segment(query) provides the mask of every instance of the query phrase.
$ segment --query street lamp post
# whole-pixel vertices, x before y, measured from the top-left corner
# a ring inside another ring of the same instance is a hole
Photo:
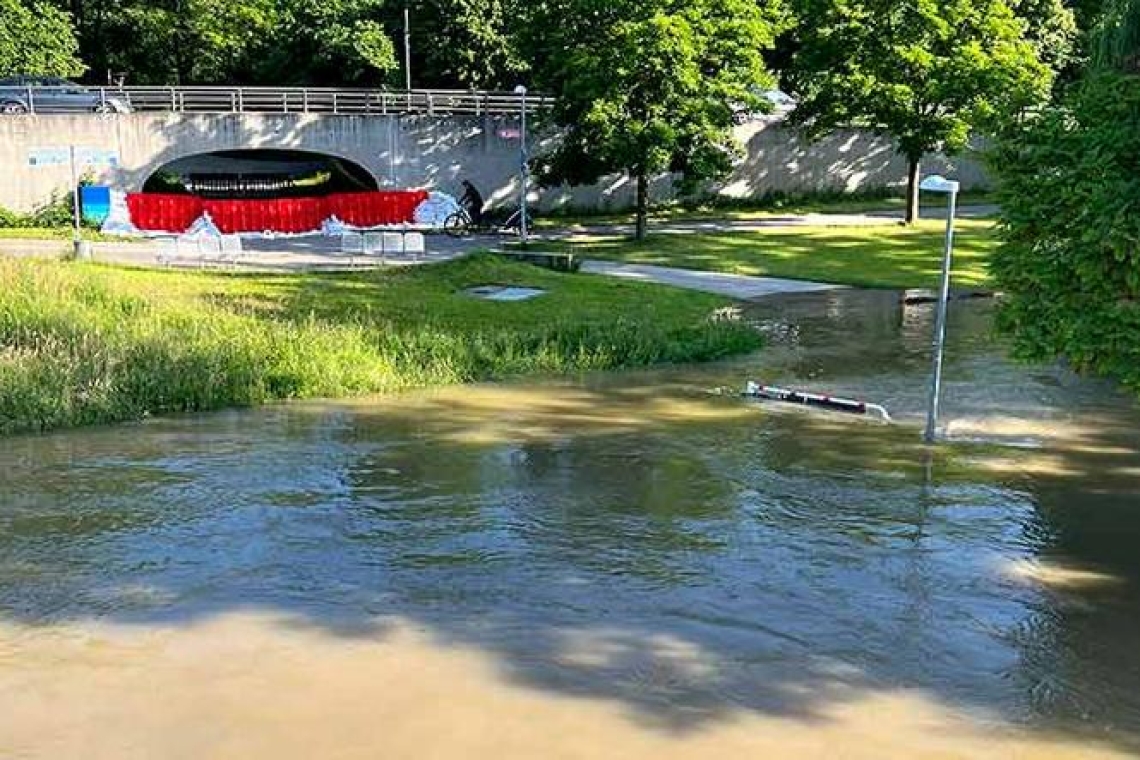
[[[77,164],[77,150],[75,145],[69,145],[69,158],[72,195],[72,208],[73,224],[72,235],[73,257],[77,259],[84,259],[89,258],[89,248],[83,240],[81,230],[82,218],[79,179]]]
[[[938,175],[932,175],[923,180],[920,186],[920,190],[948,195],[948,208],[941,285],[933,344],[933,368],[928,400],[927,417],[924,440],[928,444],[932,444],[936,441],[940,399],[948,306],[952,263],[955,213],[960,183]]]
[[[521,102],[520,147],[520,183],[521,183],[519,204],[520,208],[520,242],[524,248],[528,242],[528,205],[529,168],[527,142],[527,88],[521,84],[514,89],[515,94],[520,96]]]
[[[403,15],[404,31],[403,29],[405,84],[406,90],[410,93],[412,86],[411,59],[410,9],[408,3],[404,4]]]

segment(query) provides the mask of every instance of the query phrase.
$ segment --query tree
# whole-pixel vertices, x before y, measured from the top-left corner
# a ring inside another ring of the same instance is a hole
[[[1002,242],[991,268],[998,285],[1007,294],[999,314],[999,326],[1013,335],[1016,352],[1029,359],[1064,357],[1076,368],[1112,376],[1140,392],[1140,186],[1136,179],[1140,164],[1140,1],[1134,0],[1110,7],[1093,41],[1093,69],[1054,103],[1006,129],[991,156],[1002,209]]]
[[[423,0],[411,5],[413,38],[412,45],[416,86],[466,87],[486,89],[511,89],[525,66],[516,46],[512,27],[518,24],[526,0]]]
[[[761,52],[771,45],[781,16],[774,2],[763,6],[752,0],[661,0],[644,3],[614,3],[602,10],[596,0],[570,1],[554,6],[560,17],[575,26],[573,42],[560,49],[540,50],[542,77],[558,97],[553,116],[564,132],[556,148],[538,161],[543,183],[589,184],[610,173],[624,172],[636,185],[637,239],[646,238],[650,179],[666,171],[675,173],[683,191],[728,172],[735,147],[732,135],[734,107],[758,107],[757,89],[770,86],[773,80],[764,67]]]
[[[70,16],[65,12],[37,0],[26,2],[22,0],[0,0],[0,76],[11,75],[71,76],[80,75],[85,68],[78,56],[78,44]]]
[[[862,125],[893,139],[908,164],[907,222],[917,219],[920,164],[924,155],[938,150],[951,155],[965,149],[974,131],[989,128],[1048,97],[1053,73],[1040,61],[1024,26],[1004,0],[800,0],[800,45],[792,77],[801,99],[792,119],[813,136],[843,125]]]
[[[260,81],[284,81],[299,84],[341,85],[377,85],[398,68],[394,44],[381,21],[387,3],[383,0],[288,0],[280,4],[282,18],[274,40],[273,53],[265,61]]]
[[[1067,71],[1076,63],[1079,32],[1074,11],[1061,0],[1010,0],[1010,6],[1016,16],[1025,23],[1025,35],[1033,46],[1039,60],[1047,66],[1057,75]]]
[[[1119,0],[1108,7],[1098,20],[1093,47],[1093,65],[1097,70],[1127,74],[1140,74],[1140,1]]]
[[[74,2],[81,10],[82,47],[99,75],[109,71],[126,73],[133,84],[374,84],[397,67],[394,46],[380,20],[387,4],[382,0],[122,0],[116,3]]]

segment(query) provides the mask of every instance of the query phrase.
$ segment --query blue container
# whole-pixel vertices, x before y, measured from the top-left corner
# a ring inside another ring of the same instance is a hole
[[[111,188],[106,186],[80,186],[80,202],[82,218],[86,221],[99,224],[106,220],[111,210]]]

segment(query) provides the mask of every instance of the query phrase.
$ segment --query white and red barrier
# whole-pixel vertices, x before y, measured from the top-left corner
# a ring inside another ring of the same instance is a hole
[[[332,194],[328,196],[255,200],[211,200],[189,195],[142,193],[127,195],[126,200],[131,225],[138,231],[183,234],[206,215],[223,234],[260,233],[300,234],[321,231],[326,223],[334,219],[348,227],[369,228],[415,224],[417,208],[430,199],[426,191],[376,191],[372,192]]]

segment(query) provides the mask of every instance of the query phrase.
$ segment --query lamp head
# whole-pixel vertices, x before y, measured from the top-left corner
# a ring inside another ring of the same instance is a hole
[[[514,94],[521,96],[527,94],[527,88],[523,85],[519,84],[514,89]]]
[[[931,175],[922,180],[918,188],[924,191],[951,194],[958,194],[960,187],[959,181],[950,180],[940,175]]]

